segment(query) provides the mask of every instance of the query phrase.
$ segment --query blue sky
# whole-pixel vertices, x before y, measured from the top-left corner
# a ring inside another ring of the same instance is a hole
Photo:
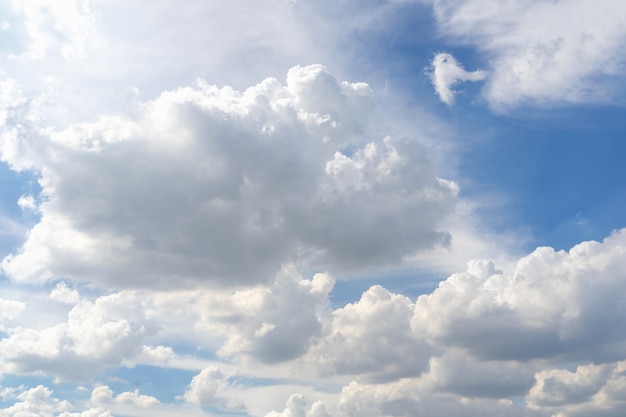
[[[0,416],[86,417],[199,416],[308,417],[398,416],[517,416],[544,417],[621,416],[625,406],[626,242],[625,136],[626,8],[617,1],[585,1],[382,0],[372,1],[248,0],[145,3],[137,0],[1,1],[0,7]]]

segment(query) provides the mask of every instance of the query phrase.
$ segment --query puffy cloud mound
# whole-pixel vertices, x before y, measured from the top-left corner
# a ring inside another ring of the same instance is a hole
[[[151,408],[159,406],[161,403],[154,397],[146,395],[140,394],[138,390],[131,392],[124,392],[114,397],[113,391],[107,385],[101,385],[94,388],[91,395],[91,402],[95,404],[129,404],[141,408]]]
[[[626,293],[626,283],[623,279],[626,230],[616,232],[602,242],[583,242],[567,252],[545,247],[539,248],[519,261],[514,272],[508,276],[496,270],[491,262],[473,262],[465,273],[455,274],[443,281],[433,293],[418,298],[412,323],[414,330],[423,335],[432,343],[443,346],[462,348],[475,357],[490,360],[507,360],[526,361],[536,358],[547,359],[605,361],[622,359],[626,339],[622,330],[626,322],[626,311],[622,300]]]
[[[20,392],[15,395],[16,402],[12,405],[6,408],[0,409],[0,417],[35,417],[112,417],[110,412],[100,407],[87,409],[81,412],[71,412],[73,408],[69,402],[65,400],[60,400],[52,395],[53,393],[50,389],[42,385],[38,385],[37,387],[28,389],[20,388]]]
[[[333,286],[334,280],[326,274],[317,274],[310,280],[303,279],[293,268],[285,268],[276,278],[275,282],[270,286],[260,286],[235,292],[231,294],[212,292],[201,299],[199,303],[201,318],[197,326],[202,333],[220,333],[226,335],[226,340],[218,352],[226,357],[241,356],[267,363],[276,363],[301,356],[308,348],[312,340],[321,333],[322,325],[317,313],[326,306],[328,294]]]
[[[320,400],[316,402],[308,409],[306,401],[303,395],[298,393],[291,395],[287,401],[285,408],[282,412],[272,411],[264,417],[330,417],[324,405]]]
[[[626,403],[626,361],[616,362],[617,363],[594,365],[595,364],[578,366],[575,372],[561,369],[555,369],[539,372],[536,376],[536,383],[525,399],[531,408],[548,410],[559,416],[580,417],[591,415],[610,416],[617,416],[622,414]]]
[[[424,339],[411,331],[410,322],[413,313],[414,305],[408,298],[398,294],[393,294],[379,286],[373,286],[363,294],[359,301],[333,311],[331,320],[323,338],[313,346],[307,359],[316,371],[323,374],[367,375],[370,379],[384,380],[417,375],[428,368],[431,349]]]
[[[449,105],[454,104],[456,91],[452,89],[457,84],[468,81],[479,81],[484,79],[487,75],[484,71],[478,70],[470,72],[465,70],[450,53],[437,53],[432,61],[430,72],[431,81],[441,101]]]
[[[611,100],[624,91],[614,84],[626,74],[624,54],[626,47],[626,28],[623,23],[626,18],[626,11],[621,0],[605,0],[599,8],[597,1],[579,0],[548,2],[537,0],[522,1],[507,0],[494,3],[482,0],[433,0],[435,13],[440,30],[458,42],[474,46],[487,57],[490,64],[489,77],[484,93],[491,106],[497,110],[504,110],[529,100],[536,104],[557,103],[601,102]]]
[[[209,406],[230,411],[245,411],[245,405],[228,392],[230,385],[229,378],[218,366],[211,366],[201,371],[198,375],[194,376],[184,395],[184,399],[189,402],[201,406]]]
[[[155,100],[137,106],[128,116],[105,116],[95,122],[72,125],[61,132],[24,124],[27,133],[4,130],[2,137],[2,158],[15,169],[32,169],[40,175],[40,221],[31,229],[21,250],[3,260],[4,272],[17,281],[40,282],[60,277],[118,286],[139,285],[177,286],[209,280],[223,284],[266,282],[288,261],[352,269],[389,264],[421,250],[448,243],[449,236],[437,226],[456,202],[456,184],[435,177],[425,149],[414,141],[390,139],[366,143],[364,136],[372,105],[368,85],[339,82],[319,65],[291,68],[285,86],[270,78],[242,92],[198,82],[198,87],[165,92]]]
[[[144,339],[159,330],[148,316],[141,294],[134,292],[122,292],[98,298],[95,302],[83,301],[73,307],[69,313],[67,322],[39,330],[17,327],[8,330],[9,336],[0,341],[0,369],[18,373],[42,372],[54,375],[61,380],[87,380],[105,369],[127,363],[132,363],[137,358],[145,354]]]

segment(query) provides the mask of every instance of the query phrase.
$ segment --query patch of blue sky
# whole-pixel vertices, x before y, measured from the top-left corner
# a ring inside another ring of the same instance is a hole
[[[374,285],[383,285],[389,292],[394,293],[401,294],[415,301],[419,295],[431,293],[445,277],[440,274],[434,273],[430,271],[422,271],[413,269],[409,270],[389,272],[370,276],[337,280],[332,290],[329,295],[330,306],[334,309],[344,307],[346,304],[358,302],[364,292]]]
[[[530,123],[510,118],[492,118],[489,129],[476,129],[474,138],[462,148],[459,181],[463,195],[469,196],[484,194],[501,195],[504,201],[493,208],[484,207],[484,219],[497,229],[508,228],[528,228],[534,237],[529,246],[550,246],[560,249],[566,249],[581,241],[602,239],[613,230],[626,225],[626,213],[623,209],[626,205],[626,166],[623,162],[626,150],[623,134],[626,123],[619,115],[622,111],[615,108],[581,107],[545,111],[544,115]]]
[[[31,196],[36,200],[40,192],[40,188],[35,174],[28,171],[17,172],[11,169],[6,163],[0,162],[0,193],[2,197],[0,201],[0,255],[2,258],[12,252],[22,243],[27,230],[39,221],[39,216],[35,211],[29,210],[24,210],[17,204],[21,196]]]
[[[117,396],[122,392],[139,390],[140,394],[156,397],[160,401],[166,403],[176,402],[178,397],[183,396],[185,387],[190,383],[192,379],[198,372],[194,371],[145,365],[138,365],[131,368],[121,367],[111,370],[107,374],[103,383],[107,384]]]
[[[522,104],[504,115],[493,114],[480,95],[485,82],[468,82],[456,86],[456,104],[448,106],[440,102],[424,72],[436,52],[450,52],[468,71],[489,69],[485,56],[472,47],[438,35],[431,10],[422,5],[407,5],[391,19],[388,27],[364,36],[354,33],[347,39],[360,56],[352,70],[366,78],[379,71],[391,92],[405,95],[408,103],[432,110],[455,130],[456,160],[454,180],[461,185],[461,197],[484,198],[484,204],[478,209],[482,220],[495,231],[528,231],[531,235],[525,249],[546,245],[565,250],[583,240],[602,239],[615,229],[626,226],[626,186],[623,180],[626,176],[626,166],[623,162],[626,151],[623,135],[626,125],[622,107],[595,105],[563,105],[558,103],[542,106]],[[624,90],[623,80],[613,79],[616,89]]]

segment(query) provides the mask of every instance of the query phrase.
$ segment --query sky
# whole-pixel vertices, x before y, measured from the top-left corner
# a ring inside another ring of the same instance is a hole
[[[626,7],[621,0],[501,0],[239,0],[223,1],[57,0],[0,0],[0,417],[197,417],[220,416],[267,417],[498,417],[618,417],[626,407],[626,251]]]

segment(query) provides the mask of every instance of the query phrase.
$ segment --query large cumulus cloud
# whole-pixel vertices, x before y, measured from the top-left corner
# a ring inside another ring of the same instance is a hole
[[[389,264],[421,250],[448,243],[449,235],[436,226],[455,205],[456,184],[435,177],[424,148],[413,140],[368,138],[365,131],[372,106],[368,85],[339,82],[322,67],[317,65],[290,69],[285,86],[270,78],[242,92],[206,84],[165,92],[158,99],[136,106],[129,114],[105,116],[94,122],[73,125],[61,131],[26,126],[26,132],[4,132],[2,158],[16,169],[30,169],[40,174],[41,195],[35,196],[42,219],[31,229],[21,250],[3,260],[4,272],[17,281],[42,282],[59,276],[115,285],[175,285],[207,279],[224,283],[247,283],[267,280],[287,261],[349,269]]]
[[[432,342],[440,345],[460,347],[476,357],[491,360],[511,360],[524,361],[535,359],[611,361],[621,359],[626,340],[621,330],[626,322],[626,310],[621,300],[626,292],[623,258],[626,232],[622,230],[616,232],[602,242],[583,242],[568,251],[557,251],[547,247],[539,248],[519,261],[512,274],[504,274],[488,262],[473,262],[465,273],[455,274],[442,283],[433,293],[418,298],[412,323],[414,330],[423,334]]]

